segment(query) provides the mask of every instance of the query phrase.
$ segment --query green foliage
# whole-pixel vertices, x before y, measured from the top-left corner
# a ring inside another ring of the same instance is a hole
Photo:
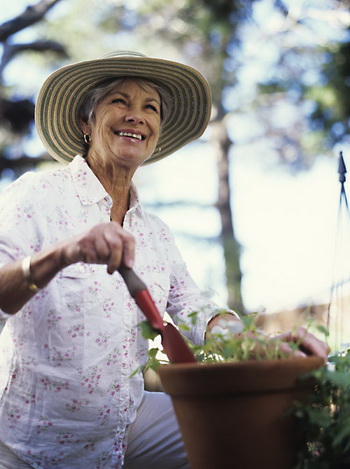
[[[144,321],[140,323],[141,332],[144,338],[148,339],[149,340],[154,340],[159,334],[156,332],[155,331],[147,320]]]
[[[148,350],[148,358],[146,364],[141,367],[137,368],[130,376],[130,378],[134,376],[138,373],[141,372],[145,373],[148,369],[154,370],[152,371],[157,371],[158,367],[163,364],[168,364],[169,362],[166,357],[162,358],[162,349],[155,346]],[[140,322],[139,326],[142,334],[145,339],[152,341],[159,336],[159,333],[155,331],[147,320]]]
[[[298,455],[298,459],[295,469],[322,469],[345,468],[350,466],[350,349],[345,352],[330,358],[330,364],[304,376],[304,380],[313,377],[317,383],[315,393],[311,394],[306,404],[296,403],[293,411],[303,444]]]
[[[350,133],[349,119],[350,113],[350,100],[345,98],[349,95],[350,87],[350,41],[330,45],[327,50],[326,60],[320,71],[327,84],[324,86],[314,86],[306,90],[306,98],[312,99],[315,104],[315,109],[310,118],[314,126],[318,129],[322,129],[328,133],[330,146]]]
[[[195,345],[192,346],[193,350],[198,362],[205,363],[228,362],[238,362],[252,360],[270,360],[286,358],[288,353],[283,351],[282,339],[269,337],[259,331],[255,323],[256,314],[250,314],[242,317],[242,331],[238,334],[230,330],[230,326],[223,328],[223,332],[208,334],[205,343],[199,346]],[[299,343],[292,342],[287,344],[292,351],[298,348]]]
[[[267,336],[258,330],[255,322],[256,314],[250,314],[242,317],[242,330],[238,333],[234,329],[238,324],[223,322],[220,332],[211,333],[207,333],[206,339],[204,343],[200,345],[196,345],[188,341],[188,344],[192,350],[198,363],[206,363],[237,362],[251,360],[271,360],[285,358],[290,355],[290,351],[294,351],[298,349],[301,341],[287,343],[278,338],[274,338]],[[163,354],[162,348],[155,347],[149,350],[149,358],[143,371],[149,368],[155,370],[162,364],[167,364],[168,362]],[[154,340],[156,334],[146,320],[141,325],[142,333],[145,339]],[[193,312],[190,316],[192,325],[195,325],[198,317],[199,312]],[[180,331],[188,332],[190,328],[185,324],[179,324]],[[223,311],[218,314],[224,314],[227,312]]]

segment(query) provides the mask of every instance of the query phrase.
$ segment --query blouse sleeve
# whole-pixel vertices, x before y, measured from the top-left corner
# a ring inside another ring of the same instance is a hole
[[[26,173],[4,189],[0,197],[0,267],[1,267],[11,262],[22,258],[40,249],[39,245],[40,243],[35,220],[38,215],[38,211],[35,194],[34,173]],[[0,319],[6,319],[10,316],[0,310]]]

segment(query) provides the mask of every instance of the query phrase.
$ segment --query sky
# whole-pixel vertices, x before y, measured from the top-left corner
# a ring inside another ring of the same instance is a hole
[[[242,250],[243,294],[246,308],[251,311],[273,312],[308,304],[327,302],[330,297],[330,290],[334,277],[335,241],[337,233],[337,217],[340,187],[337,171],[337,156],[340,148],[334,148],[334,158],[320,157],[312,169],[296,175],[276,166],[266,164],[269,158],[268,149],[247,143],[243,139],[232,151],[231,177],[236,234]],[[219,231],[219,220],[217,212],[209,206],[215,202],[217,186],[214,153],[210,148],[210,135],[205,134],[203,138],[209,145],[195,144],[160,162],[153,166],[142,168],[136,179],[143,198],[164,220],[174,232],[178,244],[191,273],[201,287],[210,292],[217,303],[224,306],[226,302],[222,253],[217,243],[195,240],[183,235],[184,230],[198,237],[216,237]],[[155,208],[151,204],[179,199],[180,194],[181,200],[203,204],[209,207],[199,210],[191,205],[178,207],[172,210]],[[0,21],[5,21],[21,11],[29,2],[19,0],[7,3],[0,13]],[[252,65],[246,69],[242,78],[252,88],[246,87],[247,93],[254,88]],[[232,133],[238,127],[240,136],[251,131],[250,127],[241,122],[241,128],[234,121]],[[273,49],[266,48],[264,61],[258,66],[263,67],[273,58]],[[350,148],[342,148],[346,162],[350,169]],[[271,17],[269,27],[273,35],[274,22]],[[259,15],[269,15],[268,11],[259,11]],[[254,36],[247,47],[253,47]],[[14,67],[12,80],[18,71]]]

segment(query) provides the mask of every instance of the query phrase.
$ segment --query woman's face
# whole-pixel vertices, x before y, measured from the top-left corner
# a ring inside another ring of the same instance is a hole
[[[112,90],[97,106],[95,112],[95,120],[84,125],[84,132],[91,135],[91,140],[89,151],[95,153],[98,157],[111,159],[111,163],[131,167],[138,167],[152,155],[159,140],[161,120],[161,101],[158,92],[151,86],[141,86],[131,79],[127,79]]]

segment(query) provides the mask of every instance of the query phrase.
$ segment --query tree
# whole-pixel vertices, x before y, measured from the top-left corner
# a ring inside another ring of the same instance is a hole
[[[12,90],[7,89],[5,84],[3,75],[6,66],[20,54],[31,51],[42,53],[52,52],[61,57],[66,57],[66,53],[64,47],[58,41],[44,40],[38,40],[28,43],[15,43],[11,41],[12,37],[22,30],[42,21],[48,11],[57,4],[60,0],[41,0],[37,4],[27,7],[24,12],[12,19],[0,25],[0,41],[3,45],[3,49],[0,64],[0,121],[2,129],[6,136],[5,141],[0,148],[0,171],[7,168],[22,172],[25,168],[30,167],[42,160],[40,159],[34,160],[19,151],[15,156],[8,151],[11,143],[20,141],[29,132],[34,119],[34,104],[33,100],[26,97],[20,98],[11,94]]]

